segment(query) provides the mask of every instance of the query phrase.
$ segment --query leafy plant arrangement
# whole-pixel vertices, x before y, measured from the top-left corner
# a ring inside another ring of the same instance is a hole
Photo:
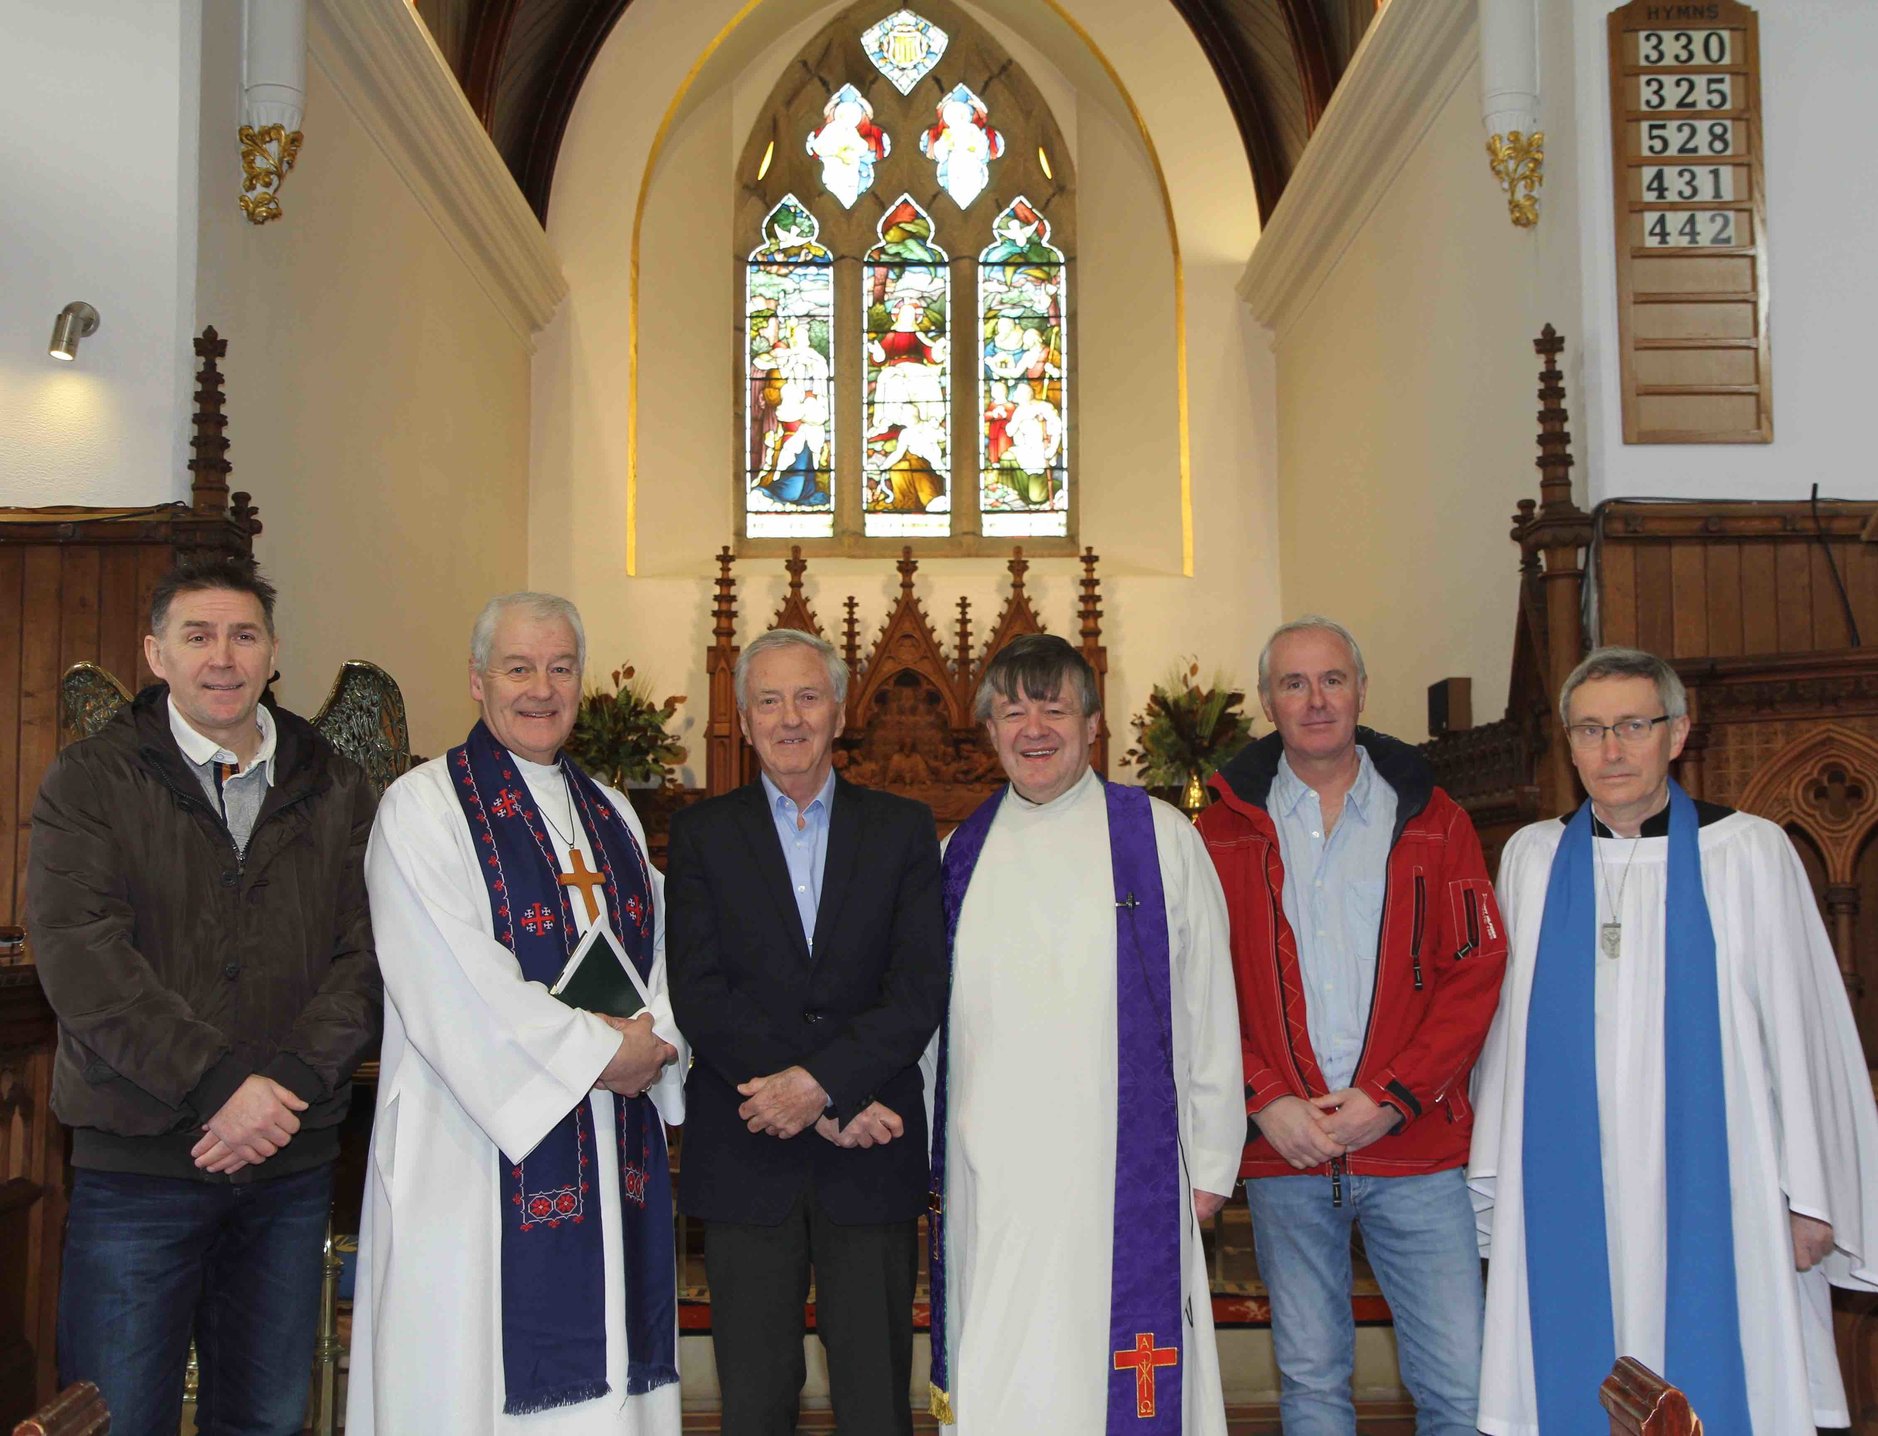
[[[575,725],[565,745],[566,752],[589,773],[619,789],[631,785],[675,783],[674,771],[686,761],[687,750],[665,728],[685,699],[684,695],[668,696],[662,704],[654,705],[649,684],[635,680],[634,669],[629,664],[612,671],[613,692],[594,686],[583,695]]]
[[[1199,664],[1191,661],[1184,671],[1177,667],[1165,682],[1154,686],[1143,711],[1130,719],[1137,735],[1136,745],[1124,755],[1124,762],[1134,763],[1145,787],[1181,789],[1196,777],[1202,783],[1252,740],[1252,719],[1242,711],[1246,693],[1228,687],[1226,678],[1216,673],[1209,687],[1198,687]]]

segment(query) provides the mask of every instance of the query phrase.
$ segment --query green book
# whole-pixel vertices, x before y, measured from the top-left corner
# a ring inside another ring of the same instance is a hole
[[[604,921],[596,922],[582,938],[550,991],[564,1003],[587,1011],[629,1019],[647,1010],[648,998],[633,967]]]

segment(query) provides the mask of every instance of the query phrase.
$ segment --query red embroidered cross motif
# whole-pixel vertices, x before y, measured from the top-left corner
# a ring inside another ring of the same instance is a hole
[[[552,929],[555,925],[554,918],[537,902],[524,913],[521,919],[522,925],[534,935],[539,936],[544,932]]]
[[[636,926],[642,925],[642,920],[644,909],[638,897],[634,895],[627,898],[623,906],[626,914]]]
[[[491,804],[491,809],[498,817],[507,818],[517,815],[521,806],[520,795],[505,787],[498,794],[496,798]]]
[[[626,1199],[641,1207],[645,1207],[647,1175],[644,1171],[629,1167],[623,1170],[624,1195]]]
[[[1178,1348],[1156,1348],[1152,1333],[1137,1333],[1134,1348],[1117,1351],[1113,1354],[1114,1369],[1118,1371],[1133,1369],[1135,1374],[1138,1418],[1145,1419],[1155,1416],[1155,1368],[1176,1365],[1179,1359]]]

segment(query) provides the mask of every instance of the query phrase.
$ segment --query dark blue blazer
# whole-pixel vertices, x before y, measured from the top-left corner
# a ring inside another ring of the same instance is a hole
[[[838,1224],[878,1223],[911,1219],[924,1209],[928,1187],[927,1131],[920,1059],[948,1000],[940,864],[933,814],[925,805],[837,779],[830,810],[825,864],[811,959],[772,814],[760,781],[681,810],[672,819],[666,886],[668,979],[675,1016],[693,1050],[680,1157],[679,1203],[684,1213],[708,1220],[764,1225],[778,1224],[811,1182],[820,1207]],[[794,1065],[804,1066],[828,1092],[843,1123],[877,1099],[903,1119],[904,1136],[872,1149],[840,1149],[809,1128],[788,1141],[749,1131],[738,1114],[738,1084]]]

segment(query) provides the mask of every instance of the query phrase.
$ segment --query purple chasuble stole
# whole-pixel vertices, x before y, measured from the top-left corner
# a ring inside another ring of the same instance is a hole
[[[1182,1428],[1182,1165],[1172,1053],[1171,952],[1150,797],[1141,789],[1105,783],[1117,932],[1118,1085],[1107,1412],[1107,1435],[1178,1436]],[[953,1421],[946,1287],[947,1269],[944,1224],[950,1005],[941,1029],[932,1131],[931,1209],[928,1223],[931,1299],[932,1413],[943,1422]],[[949,959],[954,962],[959,918],[978,858],[1007,790],[1002,787],[954,831],[945,853],[943,887]]]
[[[502,1180],[501,1309],[505,1414],[523,1414],[591,1400],[608,1394],[602,1208],[589,1183],[596,1134],[585,1095],[523,1159],[513,1165],[498,1151]],[[496,940],[513,952],[525,978],[551,987],[578,942],[571,890],[559,884],[555,848],[527,786],[508,753],[479,721],[465,742],[447,755],[453,786],[481,855]],[[662,1120],[649,1098],[614,1098],[625,1277],[629,1396],[676,1381],[674,1244],[670,1176]],[[650,981],[655,957],[651,881],[643,852],[607,798],[577,766],[561,758],[574,816],[600,866],[607,921],[643,980]]]

